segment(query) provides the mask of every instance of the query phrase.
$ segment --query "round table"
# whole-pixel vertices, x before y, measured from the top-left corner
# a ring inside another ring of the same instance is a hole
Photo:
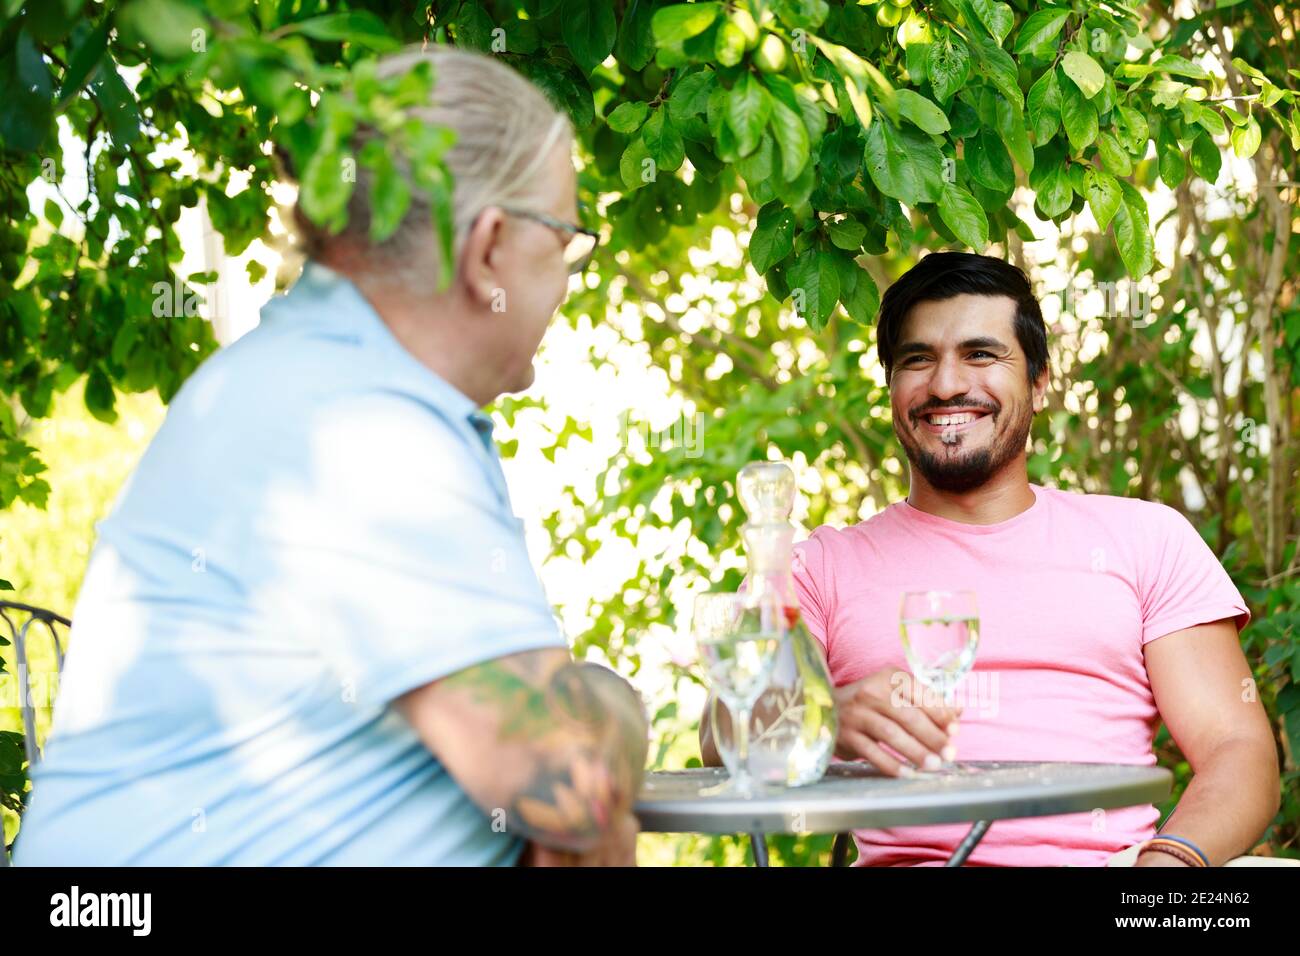
[[[848,830],[974,821],[974,825],[946,865],[961,866],[994,820],[1075,813],[1155,802],[1164,799],[1171,791],[1173,775],[1165,768],[1129,765],[1050,762],[960,762],[957,770],[923,774],[913,778],[890,778],[866,763],[834,763],[820,782],[800,788],[770,788],[748,799],[724,795],[701,796],[699,792],[726,780],[722,767],[648,773],[635,809],[644,832],[750,833],[758,866],[766,865],[765,833],[838,833],[833,861],[837,865],[847,860]]]

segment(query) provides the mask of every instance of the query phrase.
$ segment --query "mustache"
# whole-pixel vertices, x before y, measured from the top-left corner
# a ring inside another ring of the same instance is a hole
[[[933,399],[908,411],[909,420],[914,423],[919,419],[930,412],[942,409],[960,410],[965,409],[981,410],[996,416],[1001,410],[1001,406],[996,403],[987,403],[966,399],[960,399],[945,401]]]

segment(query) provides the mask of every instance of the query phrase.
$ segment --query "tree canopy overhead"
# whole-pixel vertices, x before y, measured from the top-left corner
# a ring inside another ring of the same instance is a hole
[[[954,246],[1016,257],[1042,223],[1058,223],[1085,251],[1062,244],[1062,268],[1097,285],[1144,278],[1155,313],[1142,323],[1112,309],[1057,334],[1053,408],[1035,428],[1034,479],[1209,508],[1198,524],[1265,618],[1252,630],[1266,701],[1293,747],[1300,746],[1300,596],[1297,592],[1295,390],[1300,384],[1300,250],[1295,225],[1300,131],[1297,11],[1259,0],[1187,5],[975,0],[745,0],[669,4],[658,0],[205,0],[0,0],[0,508],[47,499],[39,451],[24,439],[26,423],[49,414],[54,394],[83,379],[88,410],[111,422],[116,392],[157,390],[166,401],[216,344],[196,307],[212,274],[181,275],[180,212],[202,206],[232,256],[271,234],[276,146],[294,160],[303,212],[324,227],[341,225],[360,165],[373,175],[376,241],[393,233],[418,190],[427,193],[442,243],[450,244],[445,134],[408,117],[437,76],[376,80],[376,58],[410,44],[451,43],[500,57],[533,79],[572,118],[578,137],[580,199],[605,238],[586,283],[564,309],[571,322],[585,314],[646,348],[690,408],[708,417],[703,455],[618,453],[594,496],[579,494],[546,521],[558,555],[593,556],[604,533],[628,538],[687,525],[686,541],[643,561],[622,590],[597,602],[578,646],[638,667],[637,631],[672,620],[666,581],[737,574],[715,557],[734,540],[738,516],[725,505],[736,469],[771,450],[815,464],[822,477],[810,497],[809,522],[853,520],[864,502],[880,506],[902,489],[884,389],[865,372],[880,290],[922,250]],[[1253,171],[1257,192],[1211,203],[1208,192],[1234,160]],[[541,402],[530,397],[501,402],[507,455],[512,424]],[[548,457],[591,432],[571,419],[558,428]],[[721,230],[740,253],[693,264]],[[351,137],[361,123],[385,136],[357,150]],[[1173,239],[1171,261],[1160,261],[1154,236],[1163,227]],[[1174,211],[1161,221],[1148,203],[1173,191]],[[1300,805],[1282,810],[1293,837]],[[660,729],[680,719],[665,706]]]

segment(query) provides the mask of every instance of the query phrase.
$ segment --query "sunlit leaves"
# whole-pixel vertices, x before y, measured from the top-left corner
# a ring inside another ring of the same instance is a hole
[[[617,24],[613,6],[606,3],[592,3],[588,0],[564,0],[561,10],[561,16],[565,43],[583,72],[590,73],[612,52],[617,35]]]
[[[865,137],[865,160],[868,173],[881,192],[911,206],[924,202],[937,202],[942,188],[943,155],[926,134],[909,129],[899,129],[882,116],[867,129]]]
[[[1129,275],[1134,278],[1140,278],[1150,272],[1154,264],[1154,244],[1150,229],[1146,202],[1138,191],[1125,181],[1119,183],[1123,197],[1115,208],[1112,223],[1113,233],[1116,245]]]
[[[792,252],[795,227],[794,214],[777,201],[766,205],[760,210],[756,220],[756,225],[750,239],[749,250],[751,261],[757,271],[763,273]]]
[[[1072,148],[1076,151],[1081,151],[1095,141],[1099,132],[1099,124],[1097,112],[1092,102],[1071,82],[1064,82],[1062,86],[1062,96],[1061,113],[1062,123]]]
[[[653,13],[652,25],[655,41],[661,46],[679,44],[702,33],[711,26],[721,12],[721,4],[714,2],[676,4],[660,8]]]
[[[1068,8],[1053,8],[1038,9],[1026,18],[1017,35],[1014,47],[1016,53],[1032,52],[1055,42],[1071,12]]]
[[[969,55],[966,45],[959,36],[949,33],[941,40],[931,44],[927,53],[926,65],[929,78],[935,93],[939,100],[946,103],[967,81],[969,69]]]
[[[1088,171],[1086,181],[1086,194],[1088,203],[1100,229],[1106,230],[1123,200],[1119,184],[1113,175],[1096,169]]]
[[[811,248],[796,257],[787,271],[787,278],[796,310],[815,332],[821,330],[839,298],[840,282],[835,258],[826,251]]]
[[[938,202],[938,210],[943,222],[963,244],[978,252],[983,252],[988,242],[988,223],[985,211],[975,198],[966,190],[954,184],[945,183]]]
[[[770,94],[752,74],[746,74],[728,93],[726,104],[726,120],[729,128],[735,136],[737,149],[741,156],[747,155],[755,149],[772,112],[772,102]]]
[[[1062,68],[1086,98],[1091,99],[1102,89],[1105,81],[1105,74],[1099,64],[1089,54],[1078,51],[1071,51],[1062,58]]]
[[[1040,144],[1045,143],[1053,137],[1060,127],[1061,119],[1062,97],[1055,69],[1048,69],[1031,87],[1027,98],[1026,107],[1031,131],[1036,142]]]

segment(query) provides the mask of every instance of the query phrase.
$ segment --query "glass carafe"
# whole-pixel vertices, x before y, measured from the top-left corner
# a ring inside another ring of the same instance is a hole
[[[794,471],[785,462],[753,462],[740,471],[736,490],[749,519],[742,531],[750,566],[747,589],[755,601],[770,600],[774,593],[784,606],[788,628],[774,667],[769,686],[753,707],[748,767],[754,777],[769,785],[800,786],[816,782],[825,774],[832,757],[837,730],[832,684],[821,646],[809,633],[800,614],[791,568],[793,528],[789,521],[795,494]],[[711,704],[711,722],[718,751],[728,768],[733,770],[736,757],[729,714],[725,706],[714,700]]]

